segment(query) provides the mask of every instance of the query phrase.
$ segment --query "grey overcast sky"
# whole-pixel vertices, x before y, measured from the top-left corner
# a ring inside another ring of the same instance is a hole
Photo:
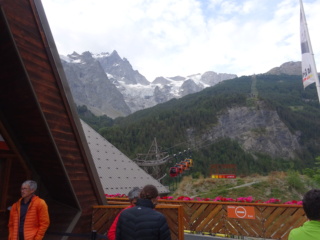
[[[159,76],[171,77],[178,75],[184,76],[209,71],[214,71],[220,73],[233,73],[239,76],[263,73],[288,61],[300,61],[300,11],[299,0],[115,0],[42,0],[43,5],[58,49],[59,54],[66,55],[75,51],[80,54],[86,51],[96,53],[117,51],[122,58],[127,58],[135,70],[137,70],[150,81]],[[318,67],[320,62],[320,0],[304,0],[303,2],[313,49]]]

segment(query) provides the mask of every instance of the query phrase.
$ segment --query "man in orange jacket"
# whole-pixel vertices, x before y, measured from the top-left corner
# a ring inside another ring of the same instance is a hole
[[[130,206],[129,206],[126,208],[125,209],[129,208],[134,207],[136,202],[139,197],[139,196],[141,189],[137,187],[134,187],[133,189],[129,191],[128,196],[130,202]],[[115,240],[116,238],[116,230],[117,224],[120,214],[124,209],[116,216],[116,217],[113,222],[110,228],[109,229],[107,234],[108,240]]]
[[[27,180],[22,184],[21,191],[21,198],[11,207],[8,228],[9,226],[9,236],[8,240],[42,240],[48,227],[50,223],[48,211],[48,207],[45,201],[34,194],[37,188],[37,183],[32,180]]]

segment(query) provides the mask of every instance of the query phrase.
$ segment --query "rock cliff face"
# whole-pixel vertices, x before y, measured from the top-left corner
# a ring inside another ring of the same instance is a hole
[[[115,79],[123,81],[126,84],[135,84],[148,85],[150,84],[148,80],[136,70],[134,70],[129,62],[126,58],[121,59],[121,58],[117,52],[118,51],[113,51],[109,56],[106,52],[106,54],[100,54],[99,56],[95,56],[95,57],[100,63],[105,73],[112,75]]]
[[[96,115],[102,115],[108,112],[108,116],[113,117],[121,116],[124,114],[129,115],[131,111],[125,102],[123,96],[113,83],[108,78],[98,61],[94,59],[90,53],[86,52],[81,55],[74,53],[68,56],[68,61],[62,60],[62,64],[76,105],[85,105]]]
[[[256,153],[264,153],[273,157],[290,158],[294,158],[296,153],[302,151],[299,142],[299,133],[291,133],[284,123],[280,119],[276,111],[268,109],[262,102],[259,102],[259,108],[240,107],[230,108],[219,116],[218,124],[207,130],[207,132],[201,136],[202,140],[215,141],[220,138],[230,138],[239,142],[243,149],[253,154]],[[191,130],[189,130],[189,134],[190,140],[194,137]]]

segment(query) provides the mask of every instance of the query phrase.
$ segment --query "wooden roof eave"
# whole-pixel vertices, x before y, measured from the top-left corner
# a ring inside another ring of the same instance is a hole
[[[8,163],[12,165],[12,159],[18,159],[18,160],[25,170],[27,178],[30,178],[32,166],[31,166],[27,156],[25,156],[24,152],[19,144],[19,139],[16,139],[14,132],[15,126],[10,120],[0,124],[1,132],[12,150],[5,153],[1,153],[1,156],[10,160]],[[37,98],[25,68],[14,39],[7,21],[3,7],[0,5],[0,19],[2,28],[7,34],[3,33],[2,37],[5,37],[11,41],[11,47],[15,56],[17,56],[15,64],[19,64],[19,71],[23,72],[24,78],[28,80],[28,87],[24,89],[25,91],[35,99]],[[39,104],[37,101],[33,101],[33,105],[32,106],[36,108],[35,112],[37,113],[37,118],[41,115],[41,122],[45,124],[47,128],[46,131],[46,135],[51,137],[51,143],[56,150],[57,157],[56,160],[60,161],[61,167],[63,167],[62,161],[51,134]],[[72,195],[75,202],[76,203],[75,214],[71,220],[68,225],[68,229],[72,229],[76,224],[78,220],[81,215],[81,206],[77,200],[76,195],[71,186],[69,180],[69,194]],[[10,174],[7,171],[7,177],[3,180],[8,182]],[[6,108],[0,109],[6,113],[10,113],[10,111],[5,110]],[[8,117],[0,114],[2,120]],[[66,171],[64,171],[64,177],[68,178]],[[5,196],[7,191],[7,190],[3,188]],[[36,172],[40,175],[46,173]],[[1,99],[1,103],[5,103],[2,101],[5,99]],[[12,119],[13,115],[8,118]],[[11,168],[7,168],[8,171]],[[2,204],[6,204],[4,201]],[[6,207],[4,205],[2,208]]]
[[[47,54],[50,62],[53,67],[53,71],[56,77],[58,85],[66,108],[72,123],[74,131],[78,140],[79,146],[83,156],[85,156],[86,160],[85,162],[91,178],[94,182],[95,191],[97,199],[101,205],[105,205],[107,202],[104,196],[104,192],[88,145],[79,117],[76,110],[71,91],[66,78],[56,46],[42,5],[41,0],[29,0],[33,8],[34,15],[39,17],[37,22],[39,30],[44,30],[41,33],[42,39],[46,48]]]
[[[23,61],[21,57],[18,49],[15,43],[15,41],[10,29],[9,23],[6,20],[5,13],[1,5],[0,6],[1,14],[4,18],[5,23],[6,22],[8,33],[9,33],[12,40],[12,43],[15,47],[15,52],[18,57],[24,72],[25,77],[28,79],[28,83],[30,88],[29,90],[31,91],[34,98],[35,99],[37,99],[37,95],[33,89],[30,79],[26,70],[24,66]],[[50,135],[51,141],[53,146],[55,147],[57,155],[59,156],[59,160],[62,166],[63,166],[63,162],[60,156],[59,152],[52,136],[44,115],[41,109],[40,105],[38,101],[36,101],[37,105],[37,109],[40,113],[42,118],[42,122],[44,122],[47,128],[47,134]],[[6,137],[10,142],[10,146],[14,148],[15,152],[19,152],[21,150],[18,150],[14,143],[11,141],[10,137]],[[4,125],[6,124],[1,123],[1,127],[2,129],[6,129],[8,127]],[[11,131],[10,130],[10,128],[5,131],[2,132],[7,136],[7,130]],[[80,204],[78,202],[77,206],[81,210]],[[74,191],[73,194],[76,200],[76,195]],[[68,177],[66,170],[65,172],[65,176]],[[70,187],[72,188],[69,180]]]

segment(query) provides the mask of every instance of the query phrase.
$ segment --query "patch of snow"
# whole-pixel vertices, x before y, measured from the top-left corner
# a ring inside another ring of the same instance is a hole
[[[122,81],[119,81],[119,83],[123,88],[124,89],[123,92],[124,93],[127,95],[134,96],[142,97],[143,98],[146,96],[151,96],[153,95],[154,87],[150,85],[132,84],[126,84]]]
[[[79,63],[86,64],[82,62],[81,59],[75,59],[71,61],[74,63]]]
[[[113,78],[114,79],[116,78],[111,74],[106,72],[106,74],[108,78],[109,79]]]
[[[96,54],[92,54],[92,57],[96,59],[105,57],[109,57],[111,55],[107,52],[103,52],[103,53]]]
[[[187,78],[192,80],[197,84],[198,84],[202,83],[203,84],[200,80],[201,80],[201,78],[202,74],[200,73],[196,74],[195,74],[187,76]]]

